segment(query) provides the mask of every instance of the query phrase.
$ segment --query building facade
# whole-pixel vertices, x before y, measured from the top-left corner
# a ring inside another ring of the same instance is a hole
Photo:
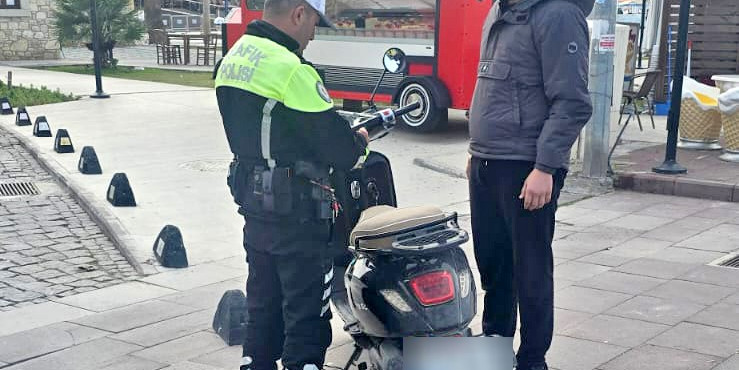
[[[58,59],[60,54],[60,47],[52,28],[53,18],[52,10],[54,0],[0,0],[0,61],[21,60]]]

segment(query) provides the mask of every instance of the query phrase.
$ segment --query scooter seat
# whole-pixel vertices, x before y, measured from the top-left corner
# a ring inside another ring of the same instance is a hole
[[[380,250],[392,248],[393,236],[410,229],[443,220],[446,216],[444,212],[437,207],[429,206],[424,206],[404,208],[397,208],[385,205],[382,205],[369,208],[363,211],[358,222],[350,234],[350,244],[356,247],[359,239],[363,239],[361,249],[371,249]],[[386,235],[386,237],[373,238],[382,235]]]

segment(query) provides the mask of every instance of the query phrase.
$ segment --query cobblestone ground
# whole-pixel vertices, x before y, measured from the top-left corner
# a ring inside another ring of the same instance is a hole
[[[0,183],[27,181],[35,182],[40,190],[40,195],[16,197],[0,197],[0,310],[5,311],[31,304],[43,302],[55,297],[62,297],[93,290],[122,282],[137,276],[136,272],[71,195],[54,182],[52,178],[20,144],[17,140],[0,129]]]

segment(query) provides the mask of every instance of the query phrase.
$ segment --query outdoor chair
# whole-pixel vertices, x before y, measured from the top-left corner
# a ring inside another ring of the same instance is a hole
[[[732,155],[724,157],[736,158],[739,153],[739,87],[736,87],[725,92],[719,96],[719,109],[721,113],[723,130],[725,142],[725,151]]]
[[[157,64],[182,64],[182,53],[179,45],[170,45],[166,32],[160,29],[154,29],[149,31],[150,43],[156,44],[157,56]]]
[[[686,149],[721,149],[719,142],[721,131],[721,115],[718,102],[720,93],[719,89],[699,82],[689,77],[684,77],[679,128],[679,136],[680,142],[677,146]]]
[[[648,95],[653,88],[661,70],[654,70],[650,70],[645,73],[635,75],[634,78],[645,77],[643,82],[638,91],[627,90],[623,92],[623,102],[620,111],[620,115],[618,125],[621,125],[622,119],[627,107],[631,105],[631,110],[617,137],[617,138],[610,151],[607,159],[608,165],[608,173],[614,174],[611,164],[611,158],[616,148],[621,143],[621,138],[633,116],[635,115],[641,131],[643,131],[640,115],[643,111],[638,107],[637,102],[646,100],[649,106],[649,102]],[[653,128],[656,128],[653,116],[653,109],[650,105],[648,109]]]
[[[661,70],[651,70],[644,73],[635,75],[633,79],[640,77],[645,77],[643,83],[638,91],[627,90],[623,91],[623,103],[620,110],[619,125],[621,124],[622,119],[627,107],[631,106],[631,107],[627,121],[635,114],[636,116],[641,131],[643,131],[640,115],[644,111],[636,103],[646,101],[648,106],[648,111],[651,121],[653,129],[656,128],[653,116],[653,109],[649,103],[649,94],[653,88]]]
[[[218,44],[218,36],[214,35],[210,35],[206,38],[206,42],[204,45],[196,47],[196,65],[200,65],[201,60],[203,61],[203,65],[209,65],[211,59],[215,63]]]

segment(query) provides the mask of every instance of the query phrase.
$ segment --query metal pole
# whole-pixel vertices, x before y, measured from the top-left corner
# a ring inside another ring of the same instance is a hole
[[[93,55],[96,85],[96,92],[90,98],[109,98],[109,95],[105,94],[102,87],[101,68],[99,41],[100,36],[97,21],[96,8],[96,4],[95,0],[90,0],[90,13],[92,32]]]
[[[692,50],[692,41],[688,41],[687,59],[686,76],[690,77],[691,75],[691,70]]]
[[[613,94],[614,56],[617,7],[616,0],[596,1],[591,17],[592,24],[590,55],[589,89],[593,105],[593,114],[589,123],[586,127],[585,133],[583,175],[592,178],[603,178],[607,177],[611,110]]]
[[[222,40],[222,57],[225,57],[228,51],[228,44],[227,39],[228,41],[227,28],[227,23],[224,21],[225,22],[221,24]]]
[[[644,35],[645,25],[646,10],[646,6],[647,0],[642,0],[641,18],[640,33],[639,37],[638,62],[638,68],[641,69],[642,67],[642,60],[643,58],[642,51]]]
[[[680,115],[684,74],[685,70],[687,46],[688,30],[691,0],[681,0],[680,6],[676,56],[673,82],[672,85],[671,102],[668,120],[668,137],[666,145],[665,160],[660,166],[653,168],[653,172],[664,174],[682,174],[687,173],[687,169],[678,164],[676,157],[677,153],[678,130]]]

